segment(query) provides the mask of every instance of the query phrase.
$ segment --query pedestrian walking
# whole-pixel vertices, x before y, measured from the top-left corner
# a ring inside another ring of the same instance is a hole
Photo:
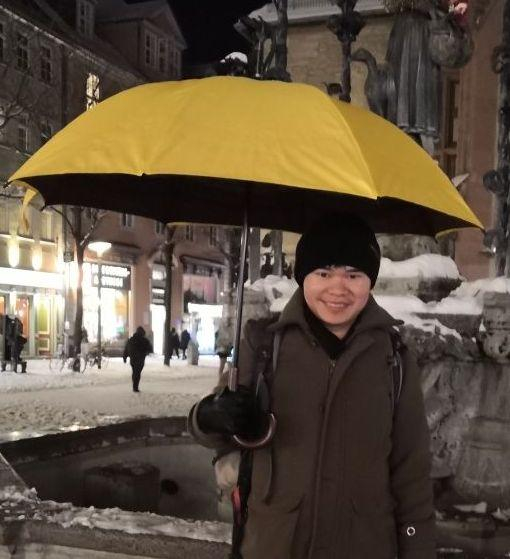
[[[179,357],[179,352],[180,342],[179,335],[174,327],[171,328],[170,337],[170,358],[172,358],[175,351],[175,353],[178,359]]]
[[[232,343],[231,330],[228,324],[230,321],[222,319],[215,333],[215,351],[219,358],[219,366],[218,375],[220,383],[223,376],[228,358],[231,354],[233,346]]]
[[[187,358],[186,353],[191,337],[187,329],[185,329],[181,332],[180,341],[180,348],[182,352],[182,359],[184,360]]]
[[[129,356],[132,372],[132,384],[133,392],[139,392],[139,386],[141,375],[145,362],[146,356],[153,352],[153,348],[149,340],[145,336],[145,331],[143,327],[139,326],[134,335],[129,338],[125,346],[123,356],[123,360],[125,364]]]
[[[401,343],[395,328],[399,323],[377,304],[371,294],[380,266],[380,250],[373,231],[358,217],[344,214],[325,217],[304,233],[297,246],[294,273],[299,286],[276,322],[248,321],[240,351],[238,391],[233,392],[223,386],[196,404],[190,413],[189,430],[200,444],[218,449],[216,472],[221,478],[223,465],[232,467],[235,449],[232,434],[254,441],[267,432],[268,416],[260,398],[255,400],[252,387],[257,383],[277,422],[274,437],[267,447],[242,451],[236,496],[240,497],[233,537],[233,558],[254,559],[336,559],[343,556],[355,559],[431,559],[435,557],[432,489],[430,479],[429,433],[424,411],[419,372],[411,354]]]

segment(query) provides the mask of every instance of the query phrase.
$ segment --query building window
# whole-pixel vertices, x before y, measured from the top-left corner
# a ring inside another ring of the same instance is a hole
[[[78,0],[77,4],[77,8],[76,17],[77,17],[76,24],[78,31],[83,35],[88,37],[92,37],[93,33],[94,25],[94,8],[92,4],[87,0]]]
[[[132,214],[122,213],[121,216],[121,226],[124,228],[133,228],[134,224],[134,217]]]
[[[48,240],[53,240],[53,221],[51,212],[42,211],[40,217],[40,235],[41,239]]]
[[[0,60],[4,60],[6,49],[6,26],[4,22],[0,22]]]
[[[194,239],[194,230],[193,225],[186,225],[185,228],[185,240],[189,241],[193,241]]]
[[[40,74],[41,80],[47,83],[51,83],[52,79],[52,56],[51,48],[47,46],[41,46],[40,55]]]
[[[443,94],[442,105],[443,109],[442,120],[441,133],[437,151],[437,156],[440,165],[444,172],[451,178],[457,174],[457,161],[459,129],[459,104],[460,84],[458,72],[454,71],[445,71],[443,85]]]
[[[3,205],[0,205],[0,232],[3,233],[9,233],[9,227],[10,221],[9,216],[10,214],[8,205],[4,203]]]
[[[155,67],[156,63],[156,52],[157,38],[155,34],[147,30],[145,32],[145,65],[151,67]]]
[[[43,145],[51,138],[52,134],[52,128],[48,121],[44,121],[41,123],[40,132],[40,142],[41,146]]]
[[[156,221],[155,224],[155,228],[156,234],[161,235],[163,235],[165,232],[166,224],[162,222],[158,221]]]
[[[98,76],[94,74],[89,73],[87,77],[86,84],[86,109],[88,110],[96,106],[99,101],[100,97],[100,81]]]
[[[18,69],[27,71],[29,67],[28,37],[23,34],[18,32],[16,35],[16,65]]]
[[[20,151],[27,152],[29,148],[28,135],[28,120],[26,116],[20,115],[17,120],[17,147]]]
[[[167,68],[167,43],[165,39],[160,39],[158,45],[158,61],[159,71],[162,73],[166,72]]]
[[[217,228],[214,226],[210,226],[209,229],[209,245],[213,247],[217,246],[218,242]]]

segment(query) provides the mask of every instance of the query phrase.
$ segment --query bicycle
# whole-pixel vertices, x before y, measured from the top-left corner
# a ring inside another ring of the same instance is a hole
[[[51,371],[57,372],[61,372],[65,368],[71,371],[83,373],[87,366],[87,360],[79,354],[76,356],[66,356],[64,352],[60,352],[49,358],[49,367]]]
[[[91,368],[99,365],[98,353],[97,349],[88,353],[86,357],[87,365]],[[101,349],[101,369],[106,369],[109,363],[109,358],[106,353],[105,349]]]

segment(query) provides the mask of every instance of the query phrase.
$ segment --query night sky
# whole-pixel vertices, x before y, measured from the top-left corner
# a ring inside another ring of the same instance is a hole
[[[266,4],[269,0],[168,0],[180,25],[188,45],[188,49],[184,54],[184,60],[186,64],[198,64],[217,61],[230,52],[240,50],[246,50],[246,42],[233,28],[233,24],[243,15],[247,15],[253,10]]]

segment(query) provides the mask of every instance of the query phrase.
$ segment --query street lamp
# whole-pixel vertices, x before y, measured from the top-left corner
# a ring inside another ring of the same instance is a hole
[[[98,293],[98,310],[97,314],[98,318],[97,329],[97,361],[98,369],[101,369],[101,292],[102,274],[101,263],[97,262],[98,269],[97,281]],[[102,241],[95,241],[88,244],[88,248],[96,254],[98,259],[99,260],[105,252],[111,248],[111,243]]]

